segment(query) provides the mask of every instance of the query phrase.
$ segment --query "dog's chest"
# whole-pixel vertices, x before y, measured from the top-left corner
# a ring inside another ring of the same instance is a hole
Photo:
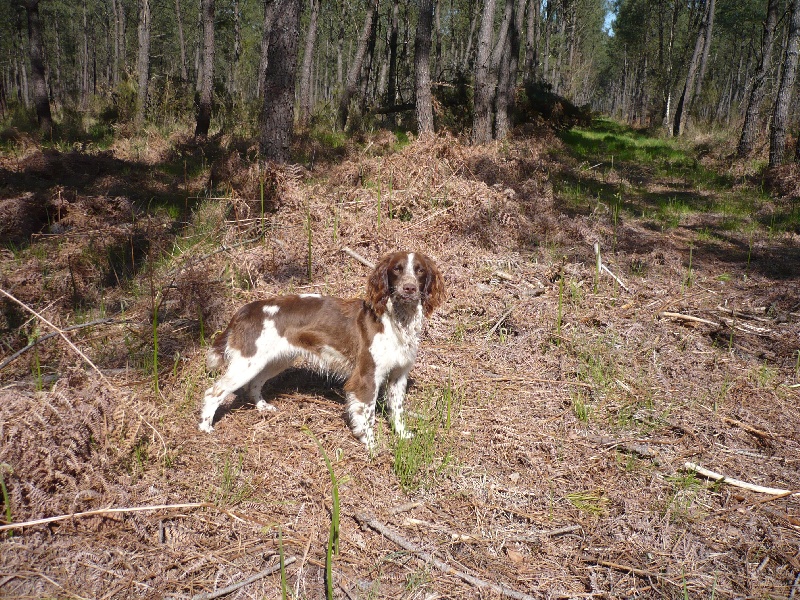
[[[384,327],[382,332],[376,334],[370,346],[370,353],[375,363],[377,374],[381,376],[398,369],[405,371],[409,370],[414,363],[418,349],[422,326],[422,318],[412,318],[407,324],[399,324],[384,315],[383,322]]]

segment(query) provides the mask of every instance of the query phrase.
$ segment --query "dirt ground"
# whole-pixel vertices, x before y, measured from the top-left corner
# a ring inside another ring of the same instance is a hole
[[[335,162],[281,169],[258,167],[247,160],[249,150],[221,141],[208,169],[192,170],[200,151],[181,138],[150,145],[141,153],[121,144],[107,153],[21,151],[0,161],[0,211],[23,216],[6,234],[33,229],[32,242],[1,251],[0,287],[64,330],[93,364],[94,369],[56,335],[9,361],[14,353],[53,330],[8,297],[0,305],[0,463],[8,509],[0,519],[14,523],[89,511],[93,514],[0,531],[0,596],[10,598],[191,598],[235,584],[277,565],[282,547],[288,597],[315,599],[326,597],[325,562],[335,491],[320,445],[331,462],[341,503],[338,555],[333,557],[332,584],[335,598],[793,598],[800,594],[800,496],[753,491],[698,474],[687,462],[747,483],[796,492],[800,489],[800,236],[797,232],[729,231],[719,214],[688,214],[669,228],[634,210],[612,215],[599,205],[578,211],[554,193],[553,181],[582,174],[621,191],[634,178],[623,163],[586,172],[552,134],[536,130],[502,145],[473,149],[446,135],[395,149],[393,134],[380,134]],[[368,269],[341,251],[345,246],[373,261],[395,248],[423,251],[435,259],[445,275],[448,301],[429,319],[407,396],[415,442],[401,445],[379,417],[379,450],[372,458],[346,428],[340,385],[296,369],[269,383],[266,392],[279,410],[265,415],[240,398],[229,401],[210,436],[197,430],[202,392],[213,381],[204,368],[205,345],[243,302],[283,292],[313,292],[349,297],[362,295]],[[228,598],[281,598],[281,575],[275,571],[229,593]],[[691,194],[680,181],[650,180],[641,185]],[[26,226],[20,201],[47,208]],[[157,343],[157,389],[153,377],[154,339]]]

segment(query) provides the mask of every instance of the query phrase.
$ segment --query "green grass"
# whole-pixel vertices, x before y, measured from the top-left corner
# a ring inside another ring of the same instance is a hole
[[[418,406],[416,415],[410,418],[410,429],[415,432],[412,438],[397,438],[393,450],[393,469],[403,489],[408,491],[429,485],[437,473],[441,472],[453,459],[449,434],[454,420],[460,412],[461,396],[453,387],[449,379],[441,388],[434,387],[427,390]]]

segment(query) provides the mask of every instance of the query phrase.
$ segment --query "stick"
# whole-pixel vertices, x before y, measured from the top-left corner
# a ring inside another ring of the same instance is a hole
[[[3,361],[0,365],[0,370],[15,360],[24,353],[39,344],[60,334],[57,332],[52,332],[36,339],[25,347],[19,350]],[[105,319],[100,319],[64,328],[61,331],[65,332],[89,327],[94,325],[111,323],[116,324],[128,322],[126,321],[116,321],[115,319],[107,318]]]
[[[711,325],[716,327],[720,327],[720,324],[716,322],[689,315],[678,313],[665,311],[658,314],[659,317],[668,318],[673,318],[686,321],[701,323]]]
[[[368,526],[399,546],[423,559],[445,573],[453,575],[478,588],[491,590],[493,592],[518,600],[534,600],[534,597],[517,591],[502,585],[485,581],[458,570],[446,563],[437,559],[432,555],[422,550],[396,532],[382,524],[369,514],[363,513],[358,513],[354,516],[361,524]]]
[[[708,478],[716,481],[720,483],[724,483],[747,490],[762,493],[778,496],[799,496],[800,492],[794,492],[790,490],[760,486],[732,478],[726,476],[704,468],[691,462],[686,462],[683,467],[688,470],[694,471]]]
[[[359,262],[360,262],[366,266],[371,269],[375,269],[375,264],[354,251],[348,247],[344,247],[340,250],[347,254]]]
[[[240,582],[212,592],[205,592],[193,596],[191,600],[211,600],[231,593],[281,569],[281,564],[276,564]],[[284,566],[291,564],[296,561],[296,557],[290,557],[284,560]]]
[[[774,437],[771,433],[760,430],[753,427],[747,424],[731,418],[727,417],[723,417],[723,421],[727,423],[735,426],[740,428],[757,437],[762,438],[772,439]]]
[[[215,504],[207,503],[182,503],[184,504],[162,505],[153,505],[134,507],[99,509],[77,513],[67,514],[24,522],[14,523],[0,526],[0,531],[15,529],[61,521],[75,518],[114,513],[139,512],[170,509],[193,508],[200,508],[205,507],[212,508],[216,508]]]
[[[489,339],[494,333],[506,318],[512,313],[516,306],[512,306],[512,307],[505,311],[495,324],[490,330],[485,337],[485,339]]]
[[[630,289],[623,283],[621,279],[614,274],[605,264],[601,264],[601,269],[611,276],[622,288],[626,291],[630,293]]]
[[[113,386],[96,365],[78,348],[74,345],[64,333],[64,332],[48,320],[43,316],[8,292],[0,288],[0,293],[1,293],[30,312],[57,332],[67,343],[76,352],[98,373],[103,381],[108,385],[113,388]]]

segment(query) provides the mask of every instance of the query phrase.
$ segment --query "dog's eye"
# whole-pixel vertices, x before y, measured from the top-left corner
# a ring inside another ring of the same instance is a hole
[[[419,265],[415,267],[415,273],[419,275],[422,274],[424,274],[424,269],[420,266]]]
[[[393,267],[393,271],[396,272],[400,272],[402,269],[402,265],[398,264],[397,264]]]

